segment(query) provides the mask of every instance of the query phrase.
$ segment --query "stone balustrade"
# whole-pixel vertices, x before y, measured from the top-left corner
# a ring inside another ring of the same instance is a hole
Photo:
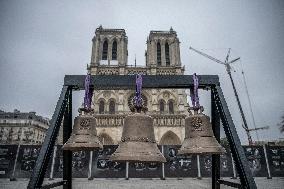
[[[134,67],[131,65],[130,65],[126,67],[126,73],[127,75],[131,75],[140,74],[147,75],[147,68],[145,67]]]
[[[154,126],[160,127],[158,126],[175,127],[180,127],[185,125],[185,119],[186,115],[155,115],[151,116],[154,118]]]
[[[116,66],[102,66],[98,68],[97,75],[119,75],[119,68]]]
[[[185,115],[152,115],[153,119],[154,117],[154,123],[153,121],[154,126],[161,127],[161,126],[170,127],[179,127],[184,126],[184,123]],[[97,120],[97,127],[116,127],[123,126],[124,122],[124,117],[125,119],[126,115],[117,115],[107,114],[103,114],[101,115],[95,115],[95,117]]]
[[[97,126],[98,127],[112,127],[123,126],[124,122],[125,115],[117,115],[107,114],[103,114],[101,115],[96,115],[95,117],[97,121],[96,120]]]

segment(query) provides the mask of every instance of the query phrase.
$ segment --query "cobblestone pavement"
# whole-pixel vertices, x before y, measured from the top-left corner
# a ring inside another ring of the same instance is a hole
[[[164,180],[156,179],[148,180],[150,179],[135,179],[130,178],[129,180],[121,179],[96,179],[89,181],[84,178],[80,179],[76,177],[73,181],[73,189],[133,189],[202,189],[211,188],[211,179],[207,178],[200,180],[193,178],[183,178],[182,180],[174,179],[168,179]],[[255,178],[258,189],[284,189],[284,178],[275,178],[270,179],[262,178]],[[11,182],[9,179],[0,179],[0,188],[7,189],[21,189],[26,187],[28,183],[28,179],[19,179],[16,181]],[[227,189],[232,188],[225,186],[221,185],[221,189]],[[61,189],[62,187],[61,185],[60,187],[56,187],[56,189]],[[231,181],[237,181],[236,179]]]

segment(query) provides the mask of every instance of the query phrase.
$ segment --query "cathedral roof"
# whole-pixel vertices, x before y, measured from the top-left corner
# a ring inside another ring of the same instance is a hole
[[[103,28],[101,25],[96,29],[96,33],[119,33],[125,35],[126,35],[126,33],[124,29],[111,29]]]
[[[169,36],[175,36],[176,38],[177,35],[176,30],[175,32],[172,28],[172,26],[169,31],[165,31],[155,30],[150,31],[150,36],[149,34],[150,38],[152,36],[161,36],[159,35],[166,36],[164,35]]]
[[[29,119],[38,121],[48,125],[50,124],[50,120],[47,118],[41,117],[43,116],[36,115],[36,112],[20,112],[20,111],[16,109],[12,112],[10,112],[0,111],[0,119]]]

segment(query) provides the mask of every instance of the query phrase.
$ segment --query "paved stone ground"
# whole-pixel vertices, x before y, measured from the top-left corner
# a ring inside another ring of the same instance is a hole
[[[173,179],[168,179],[164,180],[156,179],[151,180],[130,178],[129,180],[121,179],[96,179],[89,181],[85,179],[74,178],[73,181],[73,189],[133,189],[202,189],[211,188],[211,178],[204,178],[200,180],[193,178],[185,178],[181,180]],[[261,178],[255,178],[258,189],[284,189],[284,178],[275,177],[271,179]],[[11,182],[9,179],[0,179],[0,189],[19,189],[26,188],[28,183],[28,179],[19,179],[16,181]],[[230,189],[231,187],[221,185],[221,189]],[[56,187],[56,189],[61,189],[62,187],[61,185],[60,187]],[[228,178],[228,180],[236,181],[238,180],[233,180]]]

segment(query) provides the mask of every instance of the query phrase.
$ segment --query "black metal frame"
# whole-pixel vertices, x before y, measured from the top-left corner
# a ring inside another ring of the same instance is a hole
[[[218,141],[220,140],[220,117],[222,122],[226,136],[228,140],[233,157],[240,179],[241,184],[233,183],[228,181],[220,180],[220,155],[212,155],[212,188],[216,189],[220,188],[220,184],[241,188],[255,189],[256,185],[252,176],[244,151],[242,147],[234,124],[221,89],[218,75],[199,75],[199,88],[211,90],[212,123],[214,134]],[[51,184],[42,185],[46,169],[53,150],[54,145],[56,140],[61,123],[64,115],[63,128],[63,142],[66,142],[70,136],[72,131],[72,90],[83,90],[84,88],[85,75],[66,75],[64,79],[64,85],[54,113],[45,139],[28,185],[28,189],[39,188],[51,188],[50,186],[54,185],[58,186],[58,184]],[[193,86],[192,75],[169,75],[165,76],[157,75],[145,75],[143,78],[143,88],[192,88]],[[96,75],[91,77],[91,87],[94,89],[104,90],[109,89],[135,89],[135,75]],[[62,184],[64,189],[72,189],[72,151],[63,151],[63,181],[58,183]]]

